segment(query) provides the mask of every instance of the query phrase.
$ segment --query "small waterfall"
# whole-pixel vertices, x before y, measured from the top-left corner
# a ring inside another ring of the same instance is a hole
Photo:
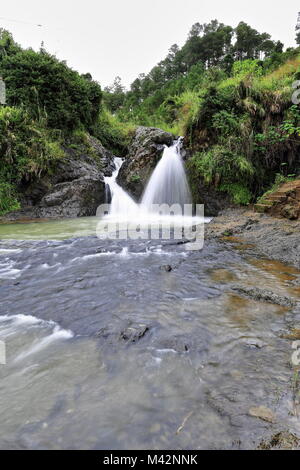
[[[191,203],[191,196],[180,151],[181,145],[181,138],[170,147],[165,146],[164,152],[151,177],[145,190],[142,198],[141,205],[137,204],[117,182],[117,177],[123,162],[121,158],[116,157],[114,161],[116,168],[111,177],[105,177],[107,202],[111,199],[110,215],[125,218],[129,216],[136,218],[150,215],[153,204],[167,204],[171,206],[174,204],[179,204],[183,210],[185,204]]]
[[[165,147],[163,154],[150,179],[147,186],[142,199],[142,204],[146,209],[150,210],[152,204],[166,204],[170,205],[175,204],[180,204],[182,208],[187,204],[191,204],[191,196],[180,151],[181,147],[181,139],[179,139],[170,147]]]
[[[120,187],[116,180],[120,169],[123,163],[123,159],[117,157],[113,160],[116,168],[111,177],[105,177],[104,181],[109,188],[110,192],[111,200],[111,204],[110,215],[120,215],[124,216],[132,214],[137,212],[138,207],[134,200]]]

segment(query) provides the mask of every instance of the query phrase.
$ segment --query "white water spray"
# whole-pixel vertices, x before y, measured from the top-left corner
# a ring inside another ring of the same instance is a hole
[[[152,204],[167,204],[170,206],[174,204],[179,204],[183,210],[185,204],[191,204],[191,196],[180,152],[181,143],[181,139],[179,139],[170,147],[165,147],[162,157],[155,169],[150,179],[143,196],[142,200],[142,204],[146,209],[150,209]]]
[[[123,162],[121,158],[116,157],[114,161],[116,168],[111,177],[105,177],[104,182],[109,186],[111,194],[111,201],[110,214],[114,216],[119,214],[122,215],[127,215],[136,214],[138,207],[134,200],[122,189],[117,182],[117,178],[118,174]]]
[[[189,188],[180,152],[181,142],[180,138],[170,147],[165,146],[164,152],[149,181],[143,196],[140,207],[117,183],[117,177],[122,164],[122,158],[115,158],[114,161],[116,168],[111,177],[105,177],[105,183],[109,186],[112,198],[111,200],[110,215],[125,217],[142,215],[151,212],[152,204],[167,204],[171,206],[174,204],[179,204],[183,210],[185,204],[191,204],[191,197]]]

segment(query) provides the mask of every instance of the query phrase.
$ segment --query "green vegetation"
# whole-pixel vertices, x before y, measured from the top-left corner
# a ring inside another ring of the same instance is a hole
[[[25,50],[15,43],[12,36],[8,31],[0,29],[0,77],[5,81],[6,89],[7,106],[0,106],[0,215],[20,207],[19,200],[24,187],[29,183],[45,174],[55,172],[56,163],[65,157],[65,146],[93,156],[93,150],[88,139],[89,134],[96,136],[109,148],[119,154],[123,154],[132,126],[124,126],[102,107],[102,91],[98,83],[94,82],[89,74],[81,75],[68,67],[66,63],[47,53],[42,46],[38,53],[30,49]]]
[[[185,44],[181,49],[176,45],[172,46],[167,57],[151,70],[149,74],[140,76],[133,82],[129,91],[123,89],[119,76],[111,88],[105,90],[104,100],[118,121],[160,127],[177,135],[183,135],[192,156],[188,162],[188,173],[194,189],[195,200],[198,196],[196,189],[199,180],[229,194],[235,203],[246,204],[253,202],[273,184],[278,173],[285,175],[300,173],[299,153],[300,149],[300,106],[292,104],[293,82],[300,79],[300,50],[291,48],[283,52],[283,44],[279,41],[273,41],[267,33],[260,33],[242,21],[235,29],[214,20],[201,26],[198,22],[193,26]]]
[[[58,141],[51,138],[49,131],[32,120],[27,111],[20,108],[2,107],[0,111],[0,214],[18,208],[18,199],[17,188],[23,182],[28,182],[33,179],[38,177],[45,171],[50,171],[53,167],[56,161],[64,157],[64,153]]]
[[[102,94],[100,86],[88,75],[83,76],[72,70],[65,63],[60,61],[55,57],[47,53],[42,47],[38,53],[30,49],[24,51],[16,45],[9,33],[0,29],[0,74],[6,83],[7,91],[7,105],[26,108],[34,120],[38,121],[43,120],[47,127],[68,131],[73,130],[81,125],[90,130],[97,120],[100,107]]]
[[[283,174],[279,173],[277,174],[276,175],[275,180],[271,187],[264,194],[258,198],[258,203],[264,203],[264,202],[268,197],[268,196],[277,191],[282,184],[287,183],[293,181],[296,175],[292,175],[284,176]]]
[[[7,89],[7,105],[0,108],[0,214],[18,207],[22,188],[28,183],[44,174],[54,172],[57,162],[65,157],[64,147],[69,147],[81,153],[83,148],[93,156],[89,135],[98,138],[104,146],[118,155],[125,156],[136,125],[159,127],[176,135],[183,135],[190,154],[187,165],[195,201],[199,199],[199,181],[227,193],[236,204],[248,204],[278,183],[278,173],[284,179],[300,173],[299,153],[300,149],[300,107],[292,103],[293,82],[300,79],[300,48],[290,48],[284,51],[282,42],[272,40],[268,33],[260,33],[242,21],[236,28],[212,20],[209,24],[194,24],[182,49],[175,44],[170,49],[168,55],[147,74],[141,74],[126,92],[118,76],[111,87],[102,90],[89,74],[80,75],[41,47],[40,51],[25,50],[15,43],[10,33],[0,28],[0,75],[5,81]],[[300,45],[300,21],[296,27],[296,42]],[[134,175],[135,182],[140,175]]]

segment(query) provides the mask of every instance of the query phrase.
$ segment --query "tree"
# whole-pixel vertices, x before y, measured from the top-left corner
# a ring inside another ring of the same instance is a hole
[[[191,38],[200,36],[200,35],[203,31],[203,25],[202,25],[198,22],[192,26],[192,27],[189,33],[189,34],[188,38],[190,39]]]
[[[276,46],[275,42],[270,39],[270,35],[266,33],[261,34],[256,30],[252,28],[244,22],[240,22],[235,30],[236,36],[236,42],[234,48],[235,53],[238,60],[249,59],[260,59],[262,54],[265,56],[270,56],[273,51],[275,50]]]
[[[112,85],[104,88],[104,96],[103,94],[104,101],[108,109],[113,113],[114,113],[123,106],[125,99],[125,88],[122,84],[122,82],[121,77],[117,76],[117,78],[116,76]]]
[[[102,93],[99,85],[95,82],[88,80],[68,67],[64,62],[60,61],[55,57],[45,52],[37,52],[30,50],[20,50],[11,54],[0,56],[0,74],[6,82],[7,98],[7,104],[11,106],[21,106],[26,108],[32,117],[37,120],[46,119],[48,127],[65,130],[71,130],[83,124],[87,128],[92,127],[97,121],[101,104]]]

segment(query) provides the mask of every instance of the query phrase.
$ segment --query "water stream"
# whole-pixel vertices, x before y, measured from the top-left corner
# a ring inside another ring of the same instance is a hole
[[[142,200],[143,205],[150,210],[153,204],[167,204],[171,206],[173,204],[178,204],[182,207],[186,204],[191,204],[191,196],[181,156],[180,152],[181,140],[179,139],[170,147],[165,147],[163,154],[152,175],[144,193]]]
[[[34,449],[145,449],[252,448],[277,430],[287,429],[299,434],[299,419],[293,413],[292,371],[289,365],[292,343],[282,336],[290,317],[290,308],[270,303],[255,301],[238,294],[232,288],[236,286],[257,286],[299,300],[300,271],[261,258],[250,248],[236,250],[234,243],[206,242],[203,250],[190,252],[175,241],[145,240],[99,240],[95,235],[96,217],[74,220],[0,226],[0,339],[6,343],[7,365],[0,365],[0,409],[1,419],[0,448]],[[115,182],[116,173],[110,181],[113,210],[136,210],[135,204]],[[269,407],[276,414],[276,424],[271,424],[249,415],[249,408],[263,405]],[[152,201],[153,187],[150,183],[144,197]],[[167,264],[173,268],[169,273],[164,268]],[[157,183],[160,179],[155,171],[153,177]],[[166,151],[166,160],[174,158]],[[178,191],[181,202],[184,192]]]

